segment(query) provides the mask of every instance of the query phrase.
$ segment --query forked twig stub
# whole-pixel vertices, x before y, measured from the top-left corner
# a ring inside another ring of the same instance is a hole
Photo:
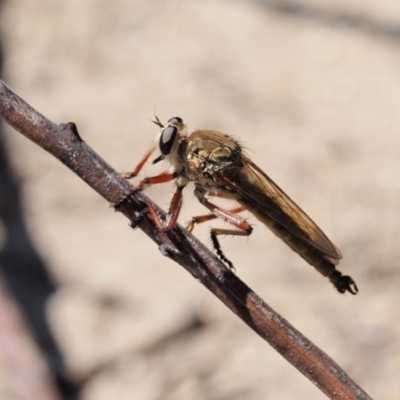
[[[134,226],[143,230],[159,247],[163,254],[179,263],[206,287],[247,324],[330,398],[335,399],[371,399],[368,395],[329,357],[299,332],[269,306],[234,274],[225,267],[221,261],[193,236],[179,225],[167,233],[161,233],[146,211],[151,205],[163,219],[166,214],[159,208],[140,190],[136,190],[81,139],[74,123],[57,125],[39,113],[18,96],[0,80],[0,117],[22,134],[56,157],[110,203],[115,204],[117,210],[124,214]]]

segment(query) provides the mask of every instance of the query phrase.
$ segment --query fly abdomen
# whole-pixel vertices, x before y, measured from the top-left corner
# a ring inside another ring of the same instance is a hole
[[[358,290],[357,286],[353,279],[349,276],[344,275],[336,269],[336,265],[339,263],[340,253],[337,249],[338,258],[330,257],[317,248],[308,243],[303,239],[301,239],[273,219],[268,215],[245,200],[245,199],[240,198],[239,203],[248,210],[259,220],[271,229],[274,234],[280,238],[293,250],[297,253],[311,265],[315,267],[323,276],[328,277],[331,282],[340,293],[344,293],[347,291],[353,294],[357,294]]]
[[[315,267],[323,276],[330,276],[335,269],[335,267],[339,261],[328,257],[320,251],[297,237],[279,224],[272,220],[271,221],[269,226],[272,231],[286,243],[291,249],[297,253],[311,265]]]
[[[328,256],[313,246],[298,237],[266,214],[244,200],[240,198],[239,203],[247,209],[259,220],[263,223],[277,236],[281,239],[294,251],[298,254],[311,265],[315,267],[323,276],[328,277],[337,289],[342,292],[347,290],[351,292],[347,287],[343,290],[342,286],[342,278],[344,278],[340,272],[336,270],[336,266],[339,262],[339,260]]]

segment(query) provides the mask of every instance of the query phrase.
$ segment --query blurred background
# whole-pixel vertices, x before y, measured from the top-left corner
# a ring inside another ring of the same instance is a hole
[[[83,139],[118,171],[132,170],[149,147],[158,128],[150,122],[156,112],[162,122],[179,115],[194,129],[215,129],[243,140],[253,160],[313,218],[345,255],[339,269],[353,277],[361,290],[358,296],[337,294],[331,284],[252,217],[255,230],[250,238],[222,238],[223,249],[236,266],[238,276],[336,362],[375,399],[400,399],[400,177],[400,4],[397,0],[379,1],[262,0],[172,1],[151,0],[90,1],[2,0],[0,20],[3,59],[2,78],[31,105],[56,123],[75,121]],[[0,267],[11,296],[16,299],[36,342],[30,346],[37,355],[38,369],[45,370],[45,360],[63,399],[101,400],[260,399],[325,399],[324,395],[181,268],[161,255],[155,245],[142,232],[129,229],[127,220],[109,208],[108,204],[59,162],[7,126],[3,125],[0,239]],[[5,344],[0,352],[0,399],[20,399],[12,374]],[[187,187],[181,223],[205,211]],[[149,196],[166,209],[169,205],[173,183],[148,189]],[[194,234],[209,245],[208,228],[224,224],[215,221],[195,229]],[[142,175],[154,175],[160,170],[148,163]]]

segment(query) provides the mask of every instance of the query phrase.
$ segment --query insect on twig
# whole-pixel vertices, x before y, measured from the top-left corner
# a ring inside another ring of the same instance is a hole
[[[357,295],[358,289],[356,284],[350,276],[343,275],[336,268],[342,256],[339,250],[310,218],[244,153],[240,144],[230,136],[213,130],[197,130],[189,134],[182,119],[178,117],[171,118],[165,127],[156,116],[154,123],[161,128],[159,142],[153,145],[133,171],[122,175],[127,179],[137,176],[158,145],[161,154],[153,161],[153,165],[165,159],[170,163],[170,169],[159,175],[143,179],[138,186],[142,189],[149,185],[164,183],[175,180],[177,188],[173,196],[165,221],[161,221],[153,207],[147,209],[160,232],[172,229],[176,224],[183,201],[182,192],[189,182],[193,182],[195,186],[194,193],[200,203],[210,210],[212,214],[193,217],[187,228],[191,232],[197,224],[217,218],[221,218],[237,229],[211,229],[211,240],[220,259],[233,269],[233,264],[225,257],[218,240],[218,235],[249,236],[253,230],[249,223],[238,215],[241,211],[247,210],[268,227],[289,246],[324,276],[328,278],[340,293],[349,292]],[[240,206],[228,211],[209,201],[209,197],[217,197],[236,201]]]

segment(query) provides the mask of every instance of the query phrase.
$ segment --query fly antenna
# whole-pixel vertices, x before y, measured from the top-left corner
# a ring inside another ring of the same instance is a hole
[[[149,120],[152,122],[157,125],[161,128],[164,128],[164,126],[160,121],[157,115],[154,112],[155,120]]]

